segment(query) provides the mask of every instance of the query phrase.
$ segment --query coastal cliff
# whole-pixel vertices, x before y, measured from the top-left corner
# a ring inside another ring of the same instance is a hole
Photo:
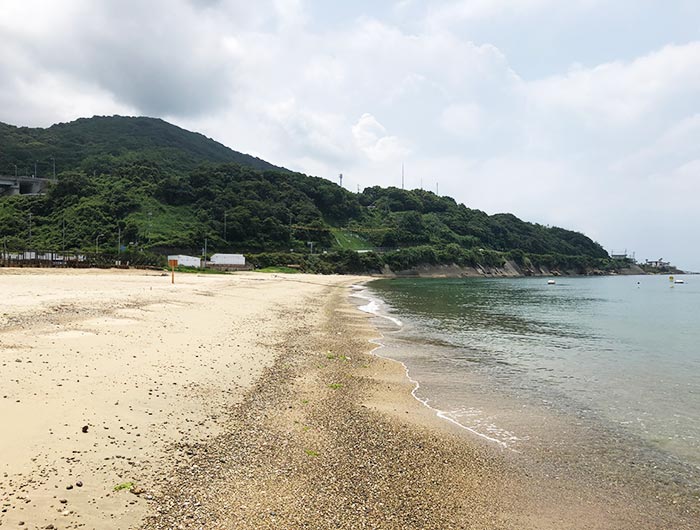
[[[629,264],[616,270],[608,271],[592,268],[583,271],[570,269],[550,268],[543,266],[526,266],[518,265],[514,260],[507,260],[503,266],[460,266],[456,264],[434,265],[420,265],[407,270],[393,271],[388,265],[382,269],[382,276],[389,277],[445,278],[474,277],[518,277],[541,276],[628,275],[642,275],[647,274],[642,268],[635,264]]]

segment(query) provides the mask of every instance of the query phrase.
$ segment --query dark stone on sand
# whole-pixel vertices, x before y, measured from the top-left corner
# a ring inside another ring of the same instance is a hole
[[[89,428],[86,424],[85,426],[82,427],[82,431],[83,433],[87,433]]]

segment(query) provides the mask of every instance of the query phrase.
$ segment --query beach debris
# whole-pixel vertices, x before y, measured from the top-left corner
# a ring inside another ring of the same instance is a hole
[[[78,487],[82,487],[83,486],[83,482],[81,481],[77,481],[75,485]]]
[[[143,494],[146,490],[142,487],[134,484],[130,489],[129,491],[133,494],[137,496],[139,496]]]
[[[82,432],[87,434],[89,427],[88,425],[84,425],[82,428]]]
[[[113,490],[116,491],[126,490],[130,490],[136,485],[132,482],[125,482],[114,486]]]

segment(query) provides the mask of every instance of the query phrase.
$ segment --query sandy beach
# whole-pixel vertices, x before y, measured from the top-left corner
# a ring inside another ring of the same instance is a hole
[[[604,487],[550,475],[546,464],[534,469],[523,464],[520,456],[445,422],[410,396],[412,388],[400,364],[370,354],[377,334],[369,319],[348,301],[349,287],[364,278],[243,273],[232,275],[178,275],[176,285],[159,272],[0,270],[3,307],[0,317],[0,455],[0,526],[9,528],[168,529],[291,528],[466,528],[501,529],[610,528],[691,528],[677,512],[630,496],[610,497]],[[647,524],[652,510],[662,523]]]
[[[0,434],[0,526],[42,528],[52,524],[57,528],[136,528],[153,507],[152,499],[158,485],[156,478],[174,468],[184,456],[173,452],[175,442],[200,443],[221,433],[218,418],[237,402],[275,359],[277,340],[305,319],[304,308],[328,286],[351,281],[314,277],[314,283],[281,282],[268,275],[177,275],[176,285],[171,285],[169,276],[156,272],[77,271],[0,269],[2,308],[0,315],[0,416],[3,424]]]

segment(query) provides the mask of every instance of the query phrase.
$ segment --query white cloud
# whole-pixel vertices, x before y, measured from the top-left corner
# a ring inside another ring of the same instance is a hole
[[[606,63],[592,68],[575,68],[565,74],[530,83],[526,86],[530,97],[541,108],[569,112],[583,122],[593,126],[607,125],[616,127],[639,123],[644,119],[653,118],[668,105],[684,104],[697,107],[697,95],[700,90],[700,42],[693,42],[683,45],[671,45],[627,63],[623,62]]]
[[[373,115],[367,113],[362,115],[358,121],[352,128],[352,133],[357,147],[366,157],[375,162],[381,162],[398,161],[409,153],[408,149],[402,145],[400,140],[395,136],[390,136],[386,134],[386,129],[377,120]]]
[[[281,28],[288,31],[293,30],[299,30],[306,24],[308,17],[302,0],[274,0],[273,4],[277,14],[279,24]]]
[[[562,7],[562,2],[558,0],[454,0],[448,1],[436,0],[429,3],[429,24],[435,27],[442,27],[465,21],[476,21],[498,17],[517,17],[546,10],[550,10]],[[577,11],[581,9],[587,9],[599,3],[599,0],[567,0],[565,7],[569,11]]]
[[[456,136],[466,138],[471,138],[481,133],[483,134],[484,122],[483,112],[477,104],[473,103],[467,103],[447,106],[442,112],[440,119],[440,125],[448,132]]]
[[[660,171],[671,170],[679,165],[683,165],[688,161],[700,156],[700,113],[682,119],[665,130],[659,131],[650,143],[635,151],[626,153],[611,165],[610,170],[617,174],[644,174],[651,168]]]

